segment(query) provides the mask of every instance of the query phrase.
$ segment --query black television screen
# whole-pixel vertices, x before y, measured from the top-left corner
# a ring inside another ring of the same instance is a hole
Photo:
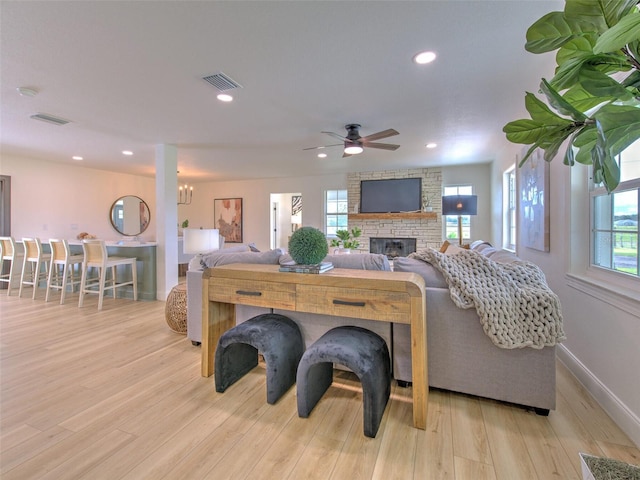
[[[362,180],[360,187],[360,213],[392,213],[417,211],[421,210],[422,195],[421,178],[407,178],[403,179]]]

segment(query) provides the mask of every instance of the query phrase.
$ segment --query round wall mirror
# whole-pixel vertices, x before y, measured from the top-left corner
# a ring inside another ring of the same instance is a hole
[[[118,198],[111,207],[110,214],[110,220],[114,229],[121,234],[127,236],[134,236],[139,235],[147,229],[150,219],[150,211],[146,202],[137,196],[129,195]]]

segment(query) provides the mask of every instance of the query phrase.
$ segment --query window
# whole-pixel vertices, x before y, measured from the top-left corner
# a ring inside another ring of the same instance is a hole
[[[624,151],[617,158],[621,173],[621,181],[618,187],[609,195],[601,184],[593,184],[591,190],[591,229],[592,233],[591,250],[591,265],[618,273],[640,276],[640,271],[638,259],[640,249],[639,245],[638,206],[640,202],[640,141],[637,141]]]
[[[504,173],[503,178],[503,248],[513,251],[516,249],[516,236],[517,232],[516,227],[516,169],[514,164]]]
[[[447,215],[445,218],[445,236],[447,240],[458,240],[458,216],[452,215]],[[448,186],[444,187],[444,196],[455,195],[472,195],[472,185],[462,185],[460,186]],[[462,224],[462,231],[463,241],[471,239],[471,230],[470,221],[471,217],[468,215],[461,216]]]
[[[346,229],[348,228],[348,209],[347,190],[327,190],[325,200],[326,222],[325,221],[326,235],[329,236],[335,236],[337,230]]]

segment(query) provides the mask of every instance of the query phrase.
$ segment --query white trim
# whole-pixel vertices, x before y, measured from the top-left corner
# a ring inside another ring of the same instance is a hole
[[[640,318],[640,292],[617,285],[596,280],[590,276],[566,273],[567,285],[597,299],[607,303],[636,317]]]
[[[558,359],[566,366],[613,420],[630,438],[634,442],[636,446],[640,448],[640,419],[612,392],[583,364],[563,345],[559,345],[556,351]]]

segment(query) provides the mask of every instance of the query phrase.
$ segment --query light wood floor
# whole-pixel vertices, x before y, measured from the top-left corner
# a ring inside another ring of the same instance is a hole
[[[90,297],[81,310],[77,306],[77,294],[69,295],[64,307],[53,301],[45,304],[43,291],[36,300],[8,297],[0,290],[1,366],[1,437],[0,476],[3,480],[22,479],[299,479],[481,479],[516,480],[581,479],[578,451],[639,464],[640,452],[562,366],[558,366],[557,409],[547,417],[497,402],[436,390],[430,392],[427,431],[411,428],[411,389],[395,387],[376,439],[368,439],[362,435],[362,414],[360,385],[350,374],[341,373],[308,419],[298,419],[294,387],[274,407],[266,403],[264,366],[259,366],[223,394],[215,393],[213,378],[200,377],[200,351],[182,335],[171,332],[164,321],[164,303],[106,299],[103,312],[96,311],[97,299]]]

